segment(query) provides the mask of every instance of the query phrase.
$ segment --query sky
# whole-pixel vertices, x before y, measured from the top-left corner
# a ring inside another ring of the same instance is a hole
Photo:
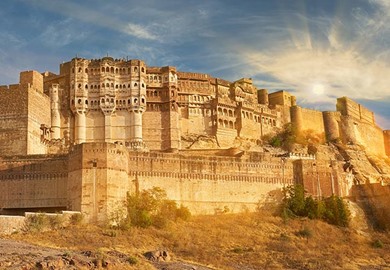
[[[336,97],[348,96],[375,112],[378,124],[385,129],[390,129],[390,0],[195,0],[146,0],[140,1],[126,0],[65,0],[0,0],[0,85],[18,83],[19,72],[25,70],[51,71],[58,73],[60,63],[69,61],[76,56],[87,58],[101,58],[107,55],[117,58],[142,59],[150,66],[175,66],[181,71],[208,73],[212,76],[234,81],[243,77],[252,78],[257,88],[267,88],[271,92],[283,89],[291,92],[297,96],[298,104],[304,107],[321,110],[335,110]]]

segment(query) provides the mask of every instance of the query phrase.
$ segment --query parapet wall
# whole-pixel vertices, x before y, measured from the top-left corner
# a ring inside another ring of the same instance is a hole
[[[321,137],[321,138],[325,139],[325,131],[324,120],[322,112],[314,110],[298,107],[300,106],[292,106],[291,109],[291,123],[295,128],[298,134],[302,135],[306,132],[313,132]]]
[[[42,93],[43,93],[43,75],[36,71],[32,70],[33,71],[24,71],[20,73],[20,83],[21,87],[25,89],[28,88],[32,88]]]
[[[375,122],[374,113],[363,106],[350,99],[346,97],[342,97],[337,99],[337,106],[336,104],[337,111],[342,112],[340,113],[344,116],[349,116],[355,119],[360,120],[363,122],[371,124],[375,124]]]
[[[324,134],[325,129],[324,124],[323,116],[322,112],[315,110],[310,109],[302,108],[301,113],[302,111],[302,126],[303,130],[311,130],[315,132],[317,134]]]
[[[169,198],[188,207],[195,214],[211,214],[218,210],[227,207],[232,211],[236,212],[246,209],[254,210],[257,204],[280,200],[281,188],[301,180],[312,195],[327,196],[331,194],[347,194],[344,178],[338,164],[315,160],[311,157],[301,157],[307,160],[302,160],[295,157],[285,158],[275,157],[267,153],[240,152],[240,157],[204,156],[198,155],[197,151],[172,153],[148,152],[134,152],[121,145],[106,143],[85,143],[74,146],[69,155],[46,156],[42,155],[2,159],[0,163],[0,188],[5,195],[0,198],[0,205],[4,213],[30,210],[53,211],[64,210],[81,211],[89,221],[103,223],[124,206],[127,192],[134,192],[155,187],[159,187],[165,190]]]
[[[157,186],[166,190],[169,198],[189,207],[194,214],[206,214],[214,213],[215,209],[227,206],[233,211],[241,211],[243,206],[253,210],[259,201],[263,202],[270,199],[276,199],[275,192],[280,191],[283,186],[293,183],[293,170],[292,163],[288,162],[284,164],[279,158],[272,158],[268,156],[264,159],[254,157],[246,159],[223,157],[187,156],[171,154],[145,153],[130,152],[129,173],[129,180],[137,182],[140,190]]]

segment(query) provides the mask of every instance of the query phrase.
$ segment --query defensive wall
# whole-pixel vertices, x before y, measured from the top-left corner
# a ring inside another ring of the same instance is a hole
[[[57,155],[53,156],[43,155],[31,155],[27,156],[16,156],[7,158],[3,156],[0,160],[0,188],[1,192],[0,201],[0,206],[1,212],[6,213],[9,211],[15,212],[45,208],[53,211],[66,209],[67,205],[67,191],[68,169],[68,157],[65,155]]]
[[[310,130],[317,134],[322,138],[328,141],[335,141],[339,140],[345,144],[355,144],[364,146],[368,153],[374,155],[385,156],[389,151],[386,154],[386,149],[389,149],[389,137],[388,132],[382,130],[375,122],[374,114],[363,106],[346,97],[337,99],[337,111],[333,112],[329,111],[322,112],[314,110],[303,108],[299,106],[293,106],[290,108],[291,118],[291,122],[298,134],[303,134]]]
[[[385,149],[385,138],[383,130],[375,123],[374,114],[363,106],[346,97],[337,98],[337,102],[336,109],[341,113],[340,130],[341,139],[345,143],[359,144],[365,147],[367,152],[371,154],[381,155],[383,156],[386,154]]]
[[[102,222],[111,216],[118,208],[123,206],[127,192],[134,192],[156,186],[166,190],[168,197],[183,205],[188,206],[194,214],[214,213],[215,209],[227,207],[236,212],[244,208],[254,209],[259,201],[264,202],[278,199],[276,195],[283,186],[292,184],[294,180],[293,165],[289,160],[285,161],[269,154],[255,153],[248,153],[240,157],[202,156],[195,153],[166,153],[152,152],[146,153],[130,151],[125,146],[103,143],[86,143],[75,146],[69,155],[41,155],[1,159],[0,186],[2,193],[0,207],[3,214],[35,210],[40,211],[54,211],[63,210],[80,211],[91,221]]]
[[[318,135],[323,139],[325,139],[325,129],[324,122],[323,113],[319,111],[310,109],[302,108],[298,106],[292,106],[291,109],[291,121],[299,134],[303,134],[308,131],[311,131]]]
[[[297,179],[297,183],[302,184],[304,187],[306,192],[314,197],[320,198],[323,197],[328,197],[332,195],[336,195],[344,197],[349,196],[352,185],[353,175],[350,173],[344,171],[340,162],[333,160],[319,160],[301,159],[294,162],[295,179]]]
[[[46,153],[46,149],[45,145],[41,143],[41,124],[50,126],[50,98],[43,93],[43,80],[42,75],[35,71],[26,71],[20,73],[20,83],[16,85],[4,86],[0,86],[0,101],[2,105],[0,107],[0,151],[11,155],[30,154],[42,154]]]

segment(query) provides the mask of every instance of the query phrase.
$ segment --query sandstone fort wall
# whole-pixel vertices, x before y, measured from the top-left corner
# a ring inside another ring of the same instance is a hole
[[[61,209],[65,209],[67,205],[67,181],[68,177],[67,156],[57,156],[49,157],[45,156],[21,157],[19,156],[14,158],[3,158],[0,162],[0,183],[2,194],[0,198],[0,206],[3,210],[19,208],[34,209],[46,208]]]
[[[28,131],[28,135],[27,142],[28,140],[27,154],[44,154],[47,152],[46,147],[41,141],[42,134],[41,125],[49,127],[51,126],[50,109],[50,98],[41,92],[31,87],[28,91],[28,125],[27,127]]]
[[[295,171],[300,175],[296,175],[296,178],[300,180],[304,187],[306,192],[314,197],[328,197],[333,195],[344,196],[348,196],[349,188],[353,184],[349,182],[349,178],[346,173],[344,173],[341,167],[342,164],[335,161],[329,160],[298,160],[294,165],[296,166]]]
[[[337,99],[337,103],[336,105],[337,111],[341,112],[341,114],[345,116],[349,116],[357,120],[361,120],[363,122],[371,124],[375,124],[375,122],[374,113],[369,110],[360,104],[359,104],[352,100],[346,97],[342,97]]]
[[[28,120],[27,109],[28,99],[27,92],[19,88],[19,85],[12,85],[10,86],[4,86],[0,87],[0,100],[1,104],[0,109],[0,152],[5,155],[27,154],[27,124]]]
[[[302,129],[305,130],[311,130],[313,131],[317,134],[323,134],[324,136],[325,131],[323,115],[322,112],[315,110],[303,108],[301,109],[302,117]]]
[[[365,147],[366,151],[371,154],[381,155],[385,155],[384,136],[384,132],[378,127],[370,123],[364,122],[359,121],[353,117],[347,116],[342,116],[341,119],[342,119],[340,128],[343,142],[348,143],[359,144]]]
[[[209,157],[192,155],[129,152],[125,147],[119,145],[102,143],[89,143],[76,146],[68,156],[56,156],[48,157],[43,155],[5,160],[1,161],[0,188],[7,195],[2,197],[0,202],[3,210],[12,211],[20,211],[24,209],[64,209],[83,212],[90,221],[101,222],[111,216],[118,207],[122,207],[128,192],[150,188],[156,186],[166,190],[169,198],[189,207],[195,213],[213,213],[216,208],[223,208],[227,206],[234,211],[239,211],[243,207],[254,208],[258,201],[274,200],[278,190],[285,185],[293,183],[293,167],[291,162],[284,163],[278,158],[274,158],[266,154],[249,155],[243,158],[221,157]]]
[[[323,112],[323,116],[326,139],[329,141],[333,141],[336,140],[340,138],[340,129],[339,125],[340,119],[340,113],[338,112],[333,112],[325,111],[327,112]]]
[[[213,213],[216,208],[222,208],[227,205],[231,210],[238,211],[244,206],[253,209],[259,200],[263,202],[271,198],[274,191],[293,182],[293,169],[291,163],[283,164],[279,158],[264,160],[260,163],[258,159],[244,161],[239,158],[193,156],[189,157],[180,155],[151,153],[130,153],[129,169],[130,173],[130,181],[137,180],[140,189],[145,189],[157,186],[167,191],[168,197],[175,200],[180,204],[188,206],[192,212],[198,214]]]

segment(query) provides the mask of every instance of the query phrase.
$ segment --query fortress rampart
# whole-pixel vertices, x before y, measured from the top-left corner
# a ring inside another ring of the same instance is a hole
[[[0,202],[3,212],[8,213],[27,209],[46,210],[54,209],[63,210],[81,211],[92,221],[102,222],[114,212],[124,202],[127,192],[151,188],[157,185],[167,191],[168,197],[189,207],[193,213],[213,213],[215,209],[227,206],[233,211],[241,211],[242,207],[252,209],[260,202],[277,199],[275,191],[286,185],[293,183],[294,174],[292,162],[273,157],[268,154],[250,154],[242,158],[226,157],[199,156],[192,154],[146,153],[129,151],[126,147],[114,144],[100,143],[88,143],[75,146],[68,156],[51,156],[41,155],[3,159],[1,163],[0,180],[1,190],[8,196],[3,196]]]
[[[166,190],[169,198],[187,206],[195,213],[212,213],[218,208],[229,207],[233,212],[246,208],[253,209],[258,203],[276,199],[283,186],[298,182],[304,183],[310,193],[319,196],[336,194],[348,196],[352,176],[343,171],[341,162],[316,160],[312,157],[293,154],[282,157],[275,157],[269,154],[242,150],[256,149],[264,143],[263,139],[280,132],[285,124],[292,124],[298,133],[303,134],[310,130],[328,140],[363,145],[370,154],[383,155],[390,153],[390,132],[381,130],[376,124],[373,113],[346,97],[338,99],[336,112],[322,112],[296,106],[296,97],[283,90],[269,94],[266,89],[257,89],[249,77],[232,82],[203,74],[178,71],[175,67],[149,67],[141,60],[116,59],[105,57],[101,59],[76,58],[60,65],[60,74],[26,71],[21,73],[19,85],[0,86],[0,162],[0,188],[5,195],[0,198],[0,212],[17,212],[29,210],[63,210],[82,211],[90,221],[103,222],[124,202],[127,193],[158,186]]]

